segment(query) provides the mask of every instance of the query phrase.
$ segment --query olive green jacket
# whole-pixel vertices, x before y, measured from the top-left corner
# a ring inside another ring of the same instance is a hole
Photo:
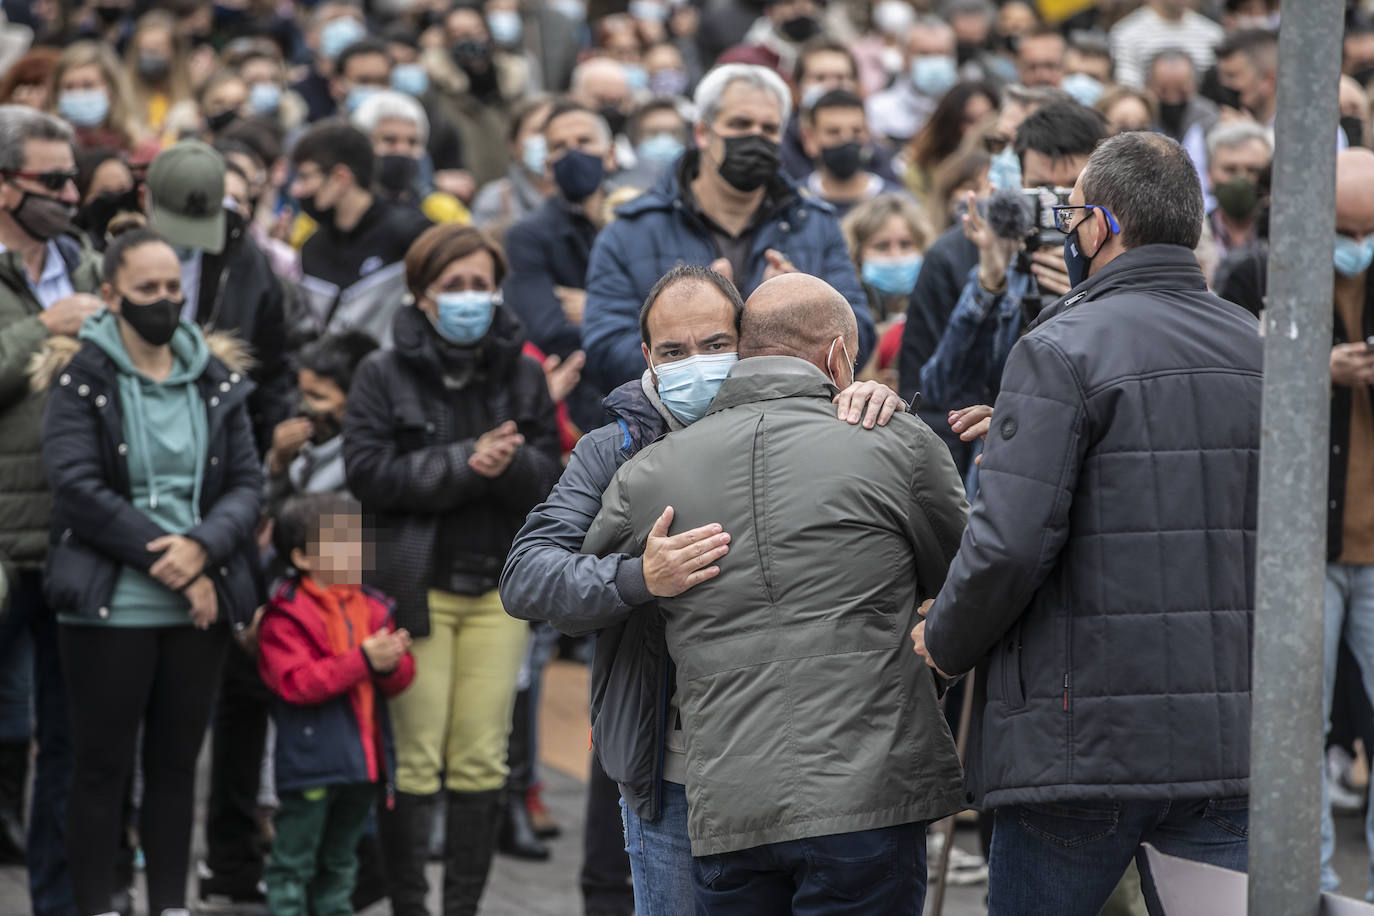
[[[814,365],[791,357],[758,357],[738,362],[702,420],[647,447],[618,471],[584,545],[585,552],[640,554],[655,520],[667,504],[674,507],[673,533],[718,521],[732,537],[718,576],[658,605],[663,609],[687,745],[689,832],[694,856],[711,855],[801,838],[855,832],[938,818],[962,807],[962,776],[953,741],[937,702],[935,677],[913,651],[909,637],[921,601],[939,592],[968,514],[962,484],[947,447],[922,421],[903,413],[884,428],[865,430],[836,419],[832,384]]]
[[[41,569],[48,550],[51,503],[40,455],[40,426],[48,395],[30,390],[29,366],[50,336],[39,317],[43,310],[29,283],[18,251],[0,252],[0,553],[20,569]],[[74,292],[98,294],[100,287],[100,255],[73,236],[59,236],[56,245],[66,264]]]

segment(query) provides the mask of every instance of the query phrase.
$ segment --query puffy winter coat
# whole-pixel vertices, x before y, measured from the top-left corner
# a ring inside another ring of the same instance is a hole
[[[399,308],[393,324],[394,350],[375,351],[359,367],[351,385],[344,423],[344,457],[348,486],[377,526],[376,569],[369,582],[397,601],[397,623],[416,636],[429,635],[427,590],[435,584],[435,550],[442,528],[454,553],[452,573],[464,579],[464,593],[479,594],[495,588],[509,547],[527,512],[543,499],[557,480],[561,466],[556,414],[540,363],[521,354],[525,336],[519,321],[498,306],[489,335],[475,348],[441,350],[442,343],[425,315],[415,307]],[[468,466],[478,437],[512,419],[525,439],[504,473],[489,479]],[[445,375],[466,377],[459,388],[446,385]]]
[[[951,675],[978,665],[986,702],[977,704],[967,767],[970,802],[987,806],[1068,800],[1233,797],[1247,794],[1262,354],[1256,318],[1211,294],[1191,249],[1157,244],[1128,250],[1050,309],[1010,352],[980,472],[980,494],[946,583],[928,616],[926,642],[934,662]]]

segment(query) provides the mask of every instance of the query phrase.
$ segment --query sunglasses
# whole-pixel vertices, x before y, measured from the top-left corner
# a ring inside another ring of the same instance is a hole
[[[0,171],[6,178],[20,178],[40,183],[50,191],[57,192],[64,190],[68,183],[76,180],[78,173],[75,169],[63,171],[35,172],[16,170],[6,170]]]

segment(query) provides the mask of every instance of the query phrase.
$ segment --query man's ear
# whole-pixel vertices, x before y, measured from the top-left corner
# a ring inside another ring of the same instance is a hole
[[[647,367],[651,369],[651,375],[652,373],[652,366],[649,347],[645,344],[641,342],[641,350]],[[655,381],[656,383],[656,374],[653,374]]]
[[[814,131],[811,126],[807,123],[807,118],[802,118],[800,126],[800,134],[804,151],[808,159],[815,159],[819,154],[819,145],[816,141],[814,135]]]

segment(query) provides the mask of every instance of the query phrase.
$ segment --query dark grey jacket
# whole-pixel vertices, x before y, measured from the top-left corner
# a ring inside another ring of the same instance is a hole
[[[520,619],[547,621],[562,632],[574,635],[597,632],[591,680],[593,747],[605,772],[620,785],[622,795],[641,818],[658,817],[670,667],[662,616],[644,582],[641,555],[613,554],[597,558],[579,552],[617,469],[638,451],[672,427],[682,428],[640,378],[616,388],[603,402],[616,421],[581,437],[563,474],[546,500],[532,511],[514,541],[501,575],[500,594],[506,612]]]
[[[976,706],[973,740],[966,760],[970,801],[990,808],[1011,803],[1093,799],[1162,799],[1244,795],[1248,792],[1251,640],[1260,414],[1262,345],[1253,315],[1209,293],[1192,251],[1177,246],[1145,246],[1122,254],[1063,301],[1013,348],[1007,364],[980,473],[980,495],[947,581],[928,617],[926,640],[934,662],[951,675],[978,665],[987,702]]]
[[[702,420],[644,449],[618,472],[584,546],[589,553],[639,553],[664,504],[675,507],[674,525],[682,530],[717,521],[733,536],[719,576],[671,599],[661,599],[686,740],[690,838],[693,855],[711,855],[794,839],[867,830],[940,817],[960,806],[962,777],[952,738],[937,704],[934,680],[912,651],[908,637],[920,600],[940,588],[966,518],[963,487],[947,449],[926,425],[910,415],[895,415],[887,427],[870,431],[837,421],[831,401],[836,389],[813,365],[790,357],[757,357],[737,363]]]

